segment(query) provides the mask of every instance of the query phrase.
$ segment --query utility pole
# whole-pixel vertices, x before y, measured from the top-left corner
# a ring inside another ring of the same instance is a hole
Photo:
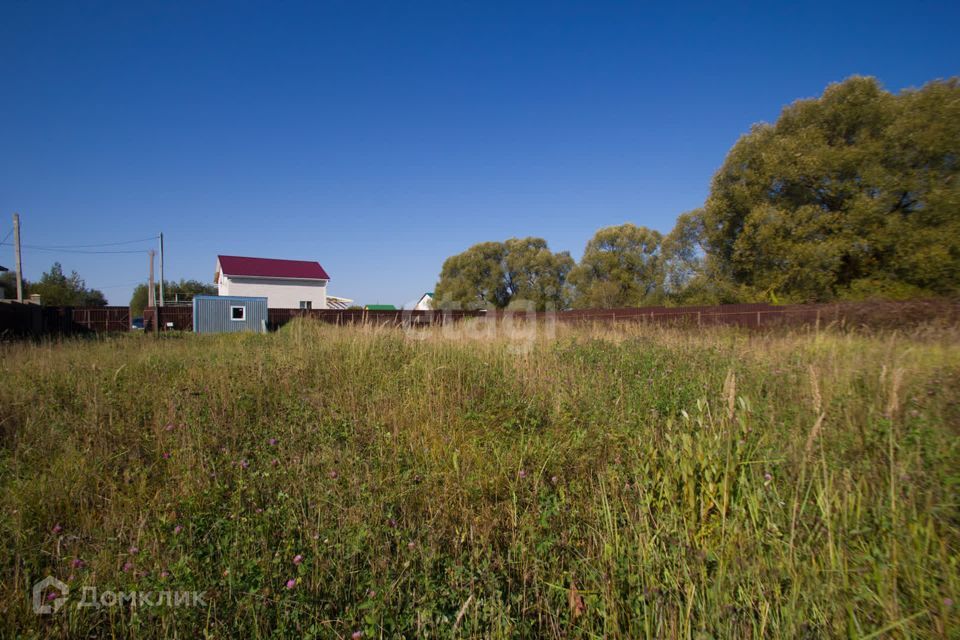
[[[159,286],[159,301],[158,306],[164,306],[164,246],[163,235],[162,231],[159,235],[159,273],[160,277]]]
[[[23,298],[22,269],[21,254],[20,221],[19,214],[13,213],[13,219],[15,254],[16,281],[17,293],[17,301],[23,303]]]
[[[147,307],[153,309],[153,320],[155,333],[159,330],[159,313],[156,304],[156,298],[154,276],[154,263],[155,251],[151,249],[148,253],[149,257],[148,299]]]

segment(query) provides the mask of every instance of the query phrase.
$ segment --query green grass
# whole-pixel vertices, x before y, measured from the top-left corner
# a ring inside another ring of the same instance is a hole
[[[449,336],[432,329],[412,338],[400,331],[297,323],[274,335],[140,336],[0,346],[0,636],[277,637],[461,637],[526,638],[958,637],[960,584],[960,333],[953,327],[867,335],[829,331],[768,335],[629,327],[561,328],[524,350],[501,338]],[[76,608],[84,586],[128,592],[204,591],[206,606]],[[54,615],[36,616],[31,609],[30,586],[48,573],[70,581],[71,599]]]

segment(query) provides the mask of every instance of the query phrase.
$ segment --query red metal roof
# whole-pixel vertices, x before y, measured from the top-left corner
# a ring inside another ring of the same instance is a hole
[[[230,276],[267,277],[330,280],[328,274],[318,262],[311,261],[276,259],[219,255],[218,260],[223,273]]]

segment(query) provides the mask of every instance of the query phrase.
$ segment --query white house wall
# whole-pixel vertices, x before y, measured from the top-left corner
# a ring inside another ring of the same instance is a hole
[[[326,309],[326,281],[311,281],[294,279],[272,278],[254,278],[232,277],[221,273],[218,293],[222,296],[242,296],[267,297],[269,308],[300,308],[300,301],[310,301],[313,309]]]

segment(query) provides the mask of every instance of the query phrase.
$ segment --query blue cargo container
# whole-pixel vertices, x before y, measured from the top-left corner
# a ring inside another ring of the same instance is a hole
[[[266,331],[268,316],[267,297],[214,296],[201,295],[193,298],[193,329],[195,333],[241,332],[245,331],[261,333]]]

